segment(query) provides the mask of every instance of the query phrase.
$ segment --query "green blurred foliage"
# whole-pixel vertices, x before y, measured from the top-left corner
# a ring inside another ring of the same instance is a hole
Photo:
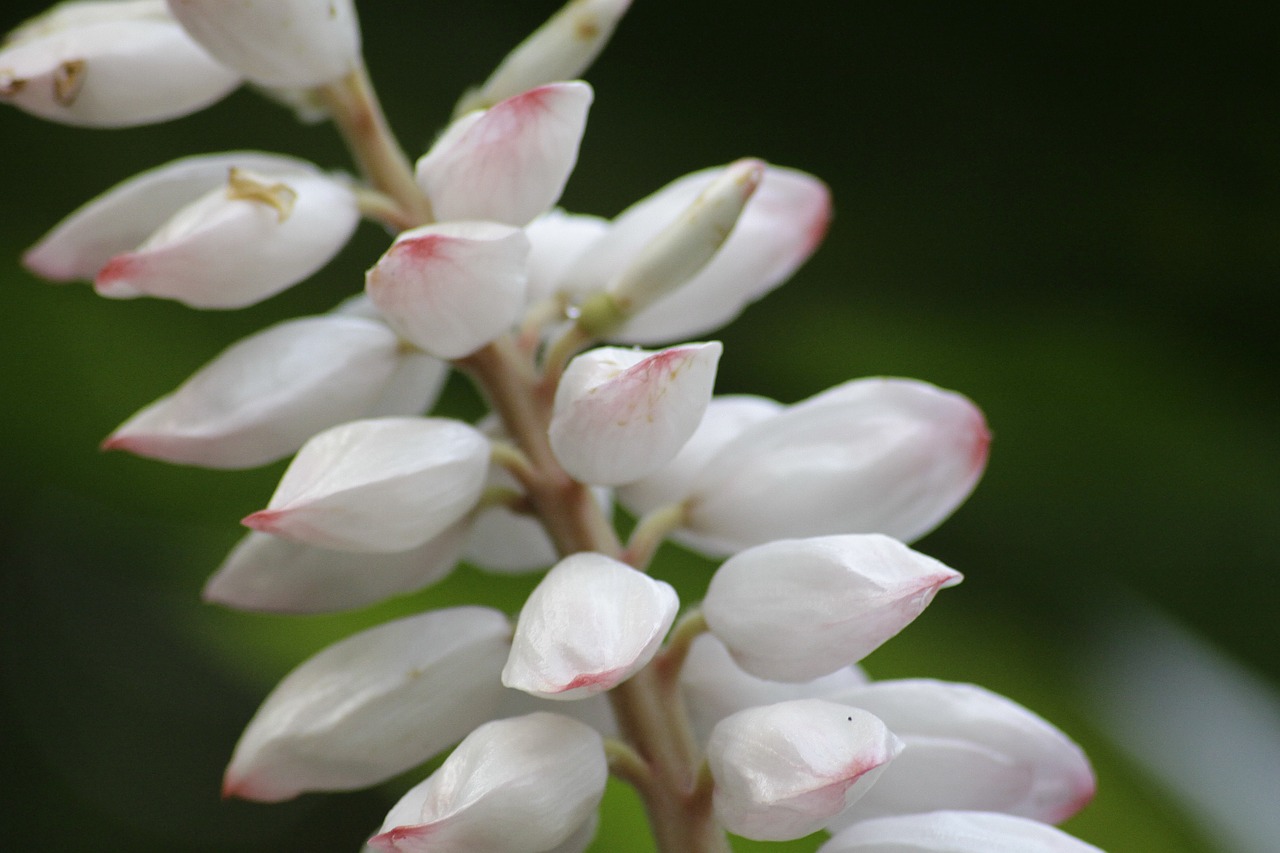
[[[984,406],[996,436],[989,473],[969,504],[919,547],[965,572],[968,581],[867,662],[873,676],[924,675],[979,682],[1027,704],[1078,737],[1099,767],[1100,796],[1068,829],[1108,850],[1205,853],[1216,848],[1098,732],[1071,674],[1080,618],[1125,588],[1162,606],[1274,681],[1280,680],[1277,561],[1280,556],[1276,306],[1280,248],[1280,122],[1275,28],[1249,8],[1132,4],[732,4],[639,0],[589,77],[598,92],[578,170],[563,199],[568,208],[609,215],[681,173],[749,154],[805,169],[831,182],[838,212],[827,244],[797,278],[727,330],[718,389],[795,400],[854,375],[910,375],[963,391]],[[354,629],[413,609],[482,599],[514,612],[533,579],[494,579],[465,569],[435,589],[350,616],[294,619],[233,613],[199,603],[198,588],[239,535],[236,519],[263,505],[284,466],[239,473],[196,471],[94,450],[99,440],[135,409],[166,392],[230,342],[279,318],[324,310],[354,291],[388,237],[367,225],[331,268],[304,285],[246,312],[202,313],[155,301],[102,301],[81,285],[46,287],[19,270],[17,254],[80,202],[133,173],[187,153],[244,148],[289,151],[338,169],[347,159],[328,127],[304,127],[246,90],[199,115],[151,128],[97,132],[49,125],[8,109],[1,117],[0,281],[8,324],[0,338],[6,486],[0,498],[0,687],[10,794],[0,832],[4,850],[352,851],[379,821],[397,787],[265,807],[217,799],[221,766],[264,692],[304,656]],[[551,1],[476,0],[467,4],[363,4],[369,61],[393,122],[412,156],[425,149],[458,95],[557,5]],[[629,790],[611,784],[598,851],[651,850],[642,817]],[[694,602],[713,567],[669,547],[657,572]],[[25,0],[5,6],[5,25],[41,8]],[[738,850],[814,850],[812,839],[785,846],[741,843]],[[459,389],[446,404],[467,412],[475,403]]]

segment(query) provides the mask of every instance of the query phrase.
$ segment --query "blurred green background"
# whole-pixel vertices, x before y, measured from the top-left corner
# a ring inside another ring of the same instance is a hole
[[[1220,713],[1191,714],[1191,727],[1167,733],[1155,712],[1142,742],[1119,736],[1104,709],[1125,705],[1124,682],[1092,677],[1123,650],[1126,600],[1145,600],[1265,683],[1279,683],[1280,450],[1276,320],[1280,279],[1280,35],[1273,14],[1242,4],[712,2],[638,0],[589,76],[598,93],[578,168],[562,201],[567,208],[609,215],[680,174],[748,154],[808,170],[831,183],[837,214],[826,245],[798,276],[720,335],[726,346],[717,388],[795,400],[852,376],[913,375],[968,394],[985,409],[995,434],[989,473],[965,508],[917,547],[966,573],[968,579],[866,663],[875,677],[922,675],[979,682],[1031,706],[1078,738],[1098,765],[1099,797],[1068,829],[1111,852],[1246,853],[1185,792],[1280,802],[1280,770],[1246,787]],[[354,851],[404,785],[267,807],[218,799],[220,773],[241,728],[275,680],[314,649],[389,614],[481,598],[513,610],[532,584],[462,572],[425,594],[351,616],[302,619],[241,615],[199,603],[199,587],[240,534],[236,519],[264,505],[284,465],[239,474],[198,471],[96,451],[97,442],[130,413],[173,387],[230,342],[279,318],[325,310],[355,290],[388,238],[368,225],[328,271],[246,312],[202,313],[158,301],[104,301],[82,285],[45,286],[20,270],[17,255],[79,203],[138,171],[188,153],[247,148],[288,151],[340,169],[347,159],[329,127],[305,127],[245,90],[201,114],[156,127],[95,132],[47,124],[10,109],[0,115],[0,285],[3,295],[0,402],[5,471],[0,521],[0,692],[7,795],[0,835],[3,850]],[[362,3],[369,63],[397,131],[413,157],[424,150],[457,96],[558,5],[540,0],[475,0],[469,3]],[[611,788],[599,851],[652,849],[629,795]],[[1191,747],[1223,764],[1169,785],[1149,765]],[[661,573],[696,601],[712,567],[672,551]],[[1214,688],[1165,676],[1153,679],[1171,708],[1202,709]],[[1262,687],[1258,717],[1276,731],[1275,694]],[[5,5],[6,27],[43,7],[23,0]],[[454,386],[446,405],[467,411],[466,389]],[[814,850],[814,839],[770,849]]]

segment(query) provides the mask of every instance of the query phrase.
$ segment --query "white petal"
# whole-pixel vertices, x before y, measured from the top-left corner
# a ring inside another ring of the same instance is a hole
[[[139,455],[179,463],[218,468],[244,468],[267,464],[295,452],[308,438],[325,429],[367,414],[395,372],[399,359],[399,340],[384,324],[354,317],[332,315],[297,319],[275,325],[233,345],[187,380],[178,390],[141,410],[113,432],[103,443],[103,449],[123,449]]]
[[[268,696],[239,740],[224,779],[224,795],[269,802],[289,799],[304,791],[353,789],[375,784],[425,761],[491,716],[502,695],[497,675],[506,652],[509,625],[501,612],[481,607],[461,607],[418,614],[363,631],[325,649],[293,670]]]
[[[343,184],[327,176],[281,175],[262,173],[248,177],[253,183],[292,199],[291,208],[279,209],[261,200],[237,195],[230,183],[227,189],[215,189],[180,210],[134,251],[115,256],[96,274],[95,287],[103,296],[124,297],[143,295],[171,298],[197,308],[239,308],[259,302],[303,280],[325,265],[345,244],[360,219],[353,192]]]
[[[522,717],[496,721],[481,726],[467,737],[432,776],[409,791],[390,811],[378,834],[368,842],[372,848],[406,853],[541,853],[569,840],[596,810],[606,785],[607,769],[600,736],[586,725],[557,714],[537,713]]]
[[[672,459],[696,430],[710,399],[722,346],[717,342],[683,345],[655,353],[604,347],[579,355],[569,364],[557,390],[549,436],[553,451],[567,472],[583,482],[599,485],[615,485],[641,479]]]
[[[576,161],[587,112],[593,97],[591,88],[581,81],[541,86],[510,98],[481,113],[471,113],[454,122],[416,165],[417,182],[431,200],[437,219],[490,220],[522,227],[556,202]]]
[[[925,679],[883,681],[841,692],[833,698],[877,714],[905,743],[904,752],[867,796],[832,825],[838,828],[869,817],[946,809],[1003,812],[1055,824],[1075,814],[1092,798],[1095,788],[1094,774],[1080,747],[1058,729],[1015,702],[974,685],[949,683]]]
[[[16,31],[0,52],[0,100],[52,121],[95,127],[123,127],[158,122],[183,116],[216,102],[241,83],[240,75],[214,61],[168,14],[162,2],[63,4]]]
[[[787,840],[799,838],[821,829],[828,820],[864,794],[881,770],[901,750],[901,744],[879,719],[862,710],[817,699],[801,699],[742,711],[721,721],[713,730],[706,754],[715,783],[713,801],[717,818],[730,832],[757,840]]]
[[[495,719],[527,715],[539,711],[553,712],[567,716],[589,726],[606,738],[619,738],[618,726],[607,693],[601,693],[570,702],[538,697],[520,690],[505,688],[503,699],[495,715]]]
[[[817,853],[1103,853],[1100,849],[1070,836],[1053,827],[1032,820],[995,813],[955,811],[942,811],[933,813],[881,818],[858,823],[828,840]]]
[[[960,582],[961,574],[889,537],[876,534],[855,534],[798,540],[781,540],[748,549],[727,560],[713,576],[702,608],[708,624],[744,670],[761,678],[785,681],[806,681],[856,663],[915,619],[929,603],[938,589]]]
[[[456,522],[477,503],[486,477],[490,444],[477,430],[456,420],[428,418],[382,418],[351,422],[320,433],[305,444],[286,471],[267,508],[244,519],[246,526],[302,543],[341,550],[380,552],[404,551],[419,546]]]
[[[408,349],[401,353],[397,368],[385,386],[380,397],[369,410],[368,417],[423,414],[433,409],[450,372],[448,363],[415,349]],[[345,300],[333,309],[332,313],[372,319],[385,324],[387,319],[366,293],[362,292]]]
[[[230,3],[225,0],[168,0],[169,8],[190,34],[221,62],[261,85],[277,87],[314,87],[336,80],[357,67],[360,53],[360,32],[353,0],[242,0]]]
[[[295,614],[326,613],[357,608],[421,589],[444,578],[456,566],[467,527],[465,519],[415,549],[387,554],[358,554],[299,544],[253,530],[238,543],[204,587],[202,597],[206,601],[243,610]]]
[[[514,324],[524,306],[526,279],[524,267],[530,244],[519,229],[491,222],[452,222],[418,228],[402,233],[368,273],[365,290],[389,322],[404,337],[438,358],[451,359],[468,355],[499,336]]]
[[[525,229],[531,248],[528,260],[528,300],[532,302],[554,296],[560,291],[561,279],[576,259],[597,239],[608,230],[608,221],[598,217],[568,213],[556,208],[534,219]],[[581,294],[568,294],[575,297]]]
[[[679,601],[672,587],[604,555],[583,552],[566,558],[551,569],[527,600],[518,619],[511,654],[502,675],[503,685],[547,698],[573,699],[606,691],[630,677],[652,659],[676,615]]]

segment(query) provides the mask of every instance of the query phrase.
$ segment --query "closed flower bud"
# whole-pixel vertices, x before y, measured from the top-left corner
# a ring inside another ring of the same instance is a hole
[[[1099,848],[1079,840],[1051,826],[1028,819],[996,813],[957,811],[940,811],[931,813],[880,818],[860,822],[834,836],[819,849],[818,853],[1104,853]]]
[[[829,820],[864,794],[882,770],[901,749],[901,744],[882,722],[866,711],[817,699],[800,699],[742,711],[722,720],[712,732],[706,755],[715,784],[713,803],[717,818],[728,831],[756,840],[792,840],[822,829]]]
[[[530,244],[519,229],[491,222],[451,222],[421,227],[402,233],[367,274],[365,290],[391,326],[416,346],[439,358],[452,359],[468,355],[508,330],[516,321],[524,305],[526,280],[525,263]]]
[[[116,2],[63,2],[11,33],[0,50],[0,100],[40,117],[68,124],[95,127],[123,127],[163,121],[186,115],[221,99],[241,83],[240,75],[214,61],[168,13],[162,0],[120,0]]]
[[[839,692],[831,698],[865,709],[881,718],[903,741],[906,748],[869,794],[832,825],[839,828],[869,817],[949,809],[1003,812],[1055,824],[1075,815],[1092,797],[1096,787],[1093,772],[1081,749],[1057,728],[1016,703],[977,686],[922,679],[879,682]]]
[[[454,121],[416,165],[416,181],[430,200],[438,220],[489,220],[523,227],[557,201],[576,162],[588,110],[594,96],[590,87],[581,81],[544,85],[507,99],[485,111],[469,113]]]
[[[567,368],[557,390],[549,433],[552,449],[567,472],[583,482],[598,485],[616,485],[641,479],[672,459],[694,433],[711,398],[716,368],[723,347],[717,342],[688,344],[656,352],[610,348],[593,349],[576,357]]]
[[[295,452],[309,437],[329,427],[365,416],[379,399],[399,365],[400,350],[398,337],[382,323],[351,316],[328,315],[285,321],[234,344],[186,381],[178,390],[141,410],[113,432],[103,443],[103,449],[117,449],[172,462],[216,468],[246,468],[267,464]]]
[[[224,795],[268,802],[289,799],[305,791],[346,790],[373,785],[423,762],[493,715],[502,696],[498,675],[507,647],[510,627],[501,612],[481,607],[460,607],[423,613],[366,630],[326,648],[296,668],[267,697],[239,740],[224,779]]]
[[[630,677],[652,659],[675,617],[679,601],[672,587],[605,555],[582,552],[565,558],[549,571],[525,603],[518,620],[510,657],[502,673],[503,684],[538,696],[570,700],[608,690]]]
[[[558,714],[542,712],[488,723],[468,735],[433,775],[407,792],[388,814],[378,834],[368,842],[371,848],[402,853],[541,853],[566,843],[591,819],[603,794],[608,772],[600,735],[586,725]]]
[[[306,544],[341,550],[377,552],[404,551],[421,545],[461,519],[478,501],[488,469],[489,443],[476,429],[455,420],[428,418],[382,418],[350,422],[318,434],[304,445],[286,471],[267,508],[243,519],[246,526]]]
[[[352,0],[187,0],[167,0],[170,10],[192,36],[221,62],[257,84],[272,87],[316,87],[338,79],[358,67],[361,41],[357,16]]]
[[[483,85],[466,93],[454,112],[459,115],[477,109],[483,109],[532,88],[552,82],[577,78],[588,68],[602,49],[632,0],[571,0],[567,4],[511,52]]]
[[[745,671],[762,678],[785,681],[808,681],[859,661],[915,619],[931,601],[937,590],[960,582],[961,574],[889,537],[874,533],[775,541],[743,551],[725,562],[712,578],[702,608],[707,624]]]

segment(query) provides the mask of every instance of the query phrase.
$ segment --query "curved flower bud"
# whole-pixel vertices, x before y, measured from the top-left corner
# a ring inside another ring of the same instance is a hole
[[[478,501],[487,473],[490,444],[477,430],[458,421],[433,418],[382,418],[350,422],[320,433],[303,446],[287,470],[266,508],[243,519],[244,525],[302,543],[341,550],[377,552],[403,551],[419,546],[461,519]]]
[[[524,266],[530,243],[518,228],[490,222],[448,222],[404,231],[367,274],[365,290],[391,326],[411,342],[439,358],[452,359],[466,356],[498,337],[515,323],[524,305],[526,278]]]
[[[686,528],[708,553],[726,554],[775,539],[843,533],[883,533],[908,542],[926,534],[953,512],[972,490],[985,467],[990,437],[981,411],[967,398],[922,382],[900,379],[861,379],[795,405],[782,414],[753,425],[729,442],[693,477]]]
[[[468,527],[465,518],[413,550],[382,554],[357,554],[303,545],[251,530],[232,550],[217,571],[207,581],[202,594],[203,600],[242,610],[294,614],[326,613],[363,607],[391,597],[419,590],[446,577],[456,565]]]
[[[186,381],[180,388],[136,413],[103,442],[103,450],[119,449],[166,461],[216,468],[246,468],[267,464],[295,452],[308,438],[322,430],[367,414],[390,380],[399,363],[399,339],[382,323],[350,316],[328,315],[285,321],[234,344]]]
[[[820,847],[818,853],[950,853],[1104,853],[1099,848],[1079,840],[1051,826],[1028,819],[996,813],[956,811],[940,811],[931,813],[879,818],[860,822],[836,835]]]
[[[502,697],[497,675],[506,652],[510,624],[496,609],[470,606],[427,612],[367,629],[322,650],[292,671],[268,696],[240,738],[224,778],[224,795],[266,802],[286,800],[306,791],[347,790],[374,784],[420,764],[490,717]]]
[[[241,83],[239,75],[216,62],[169,15],[162,0],[130,0],[126,2],[63,2],[11,33],[0,50],[0,100],[40,117],[68,124],[95,127],[125,127],[168,120],[192,113],[221,99]]]
[[[615,485],[639,479],[671,460],[694,433],[710,400],[722,346],[719,342],[683,345],[656,352],[600,347],[577,356],[568,366],[557,389],[549,435],[551,447],[566,471],[583,482],[598,485]]]
[[[590,818],[598,806],[608,776],[601,736],[586,725],[558,714],[543,712],[484,724],[468,735],[432,776],[410,790],[389,812],[378,835],[368,841],[371,848],[402,853],[463,853],[482,850],[488,853],[540,853],[568,841]]]
[[[575,699],[608,690],[630,677],[651,660],[674,620],[679,602],[673,588],[603,554],[581,553],[565,558],[550,570],[526,601],[518,619],[510,657],[502,673],[503,684],[538,696],[557,699]]]
[[[717,818],[731,832],[756,840],[792,840],[822,829],[831,818],[862,796],[901,748],[901,744],[882,722],[866,711],[817,699],[800,699],[742,711],[722,720],[712,732],[706,755],[715,784],[713,803]]]
[[[229,3],[224,0],[168,0],[169,9],[191,36],[222,63],[238,71],[248,79],[263,86],[300,88],[316,87],[343,77],[359,65],[361,41],[358,20],[352,0],[251,0]]]
[[[867,710],[882,719],[903,741],[906,748],[870,794],[831,825],[837,829],[864,818],[948,809],[1002,812],[1054,824],[1073,816],[1092,798],[1095,788],[1094,774],[1081,748],[1055,727],[1015,702],[974,685],[949,683],[925,679],[885,681],[839,692],[833,699]]]
[[[612,34],[619,20],[629,7],[632,0],[571,0],[508,55],[483,85],[466,93],[455,109],[455,116],[489,107],[503,100],[540,85],[579,77],[592,63]]]
[[[115,256],[96,274],[95,289],[105,297],[130,298],[145,295],[174,299],[196,308],[237,308],[255,304],[307,278],[327,263],[345,244],[358,223],[359,214],[353,192],[342,182],[321,174],[292,173],[281,175],[232,168],[225,186],[205,194],[178,211],[134,251]]]
[[[843,702],[843,695],[867,683],[867,675],[857,666],[845,667],[809,682],[791,683],[767,680],[748,674],[736,664],[722,642],[710,634],[702,634],[695,639],[680,672],[680,685],[698,741],[704,744],[716,723],[735,712],[795,699],[820,698]]]
[[[593,94],[589,85],[579,81],[541,86],[508,99],[483,112],[470,113],[453,122],[416,165],[416,181],[430,200],[438,220],[490,220],[523,227],[557,201],[577,160],[579,146]]]
[[[762,678],[786,681],[807,681],[856,663],[912,622],[929,604],[937,590],[960,582],[961,575],[938,561],[910,549],[894,539],[877,533],[775,541],[740,552],[723,564],[712,578],[702,609],[708,625],[745,671]]]

